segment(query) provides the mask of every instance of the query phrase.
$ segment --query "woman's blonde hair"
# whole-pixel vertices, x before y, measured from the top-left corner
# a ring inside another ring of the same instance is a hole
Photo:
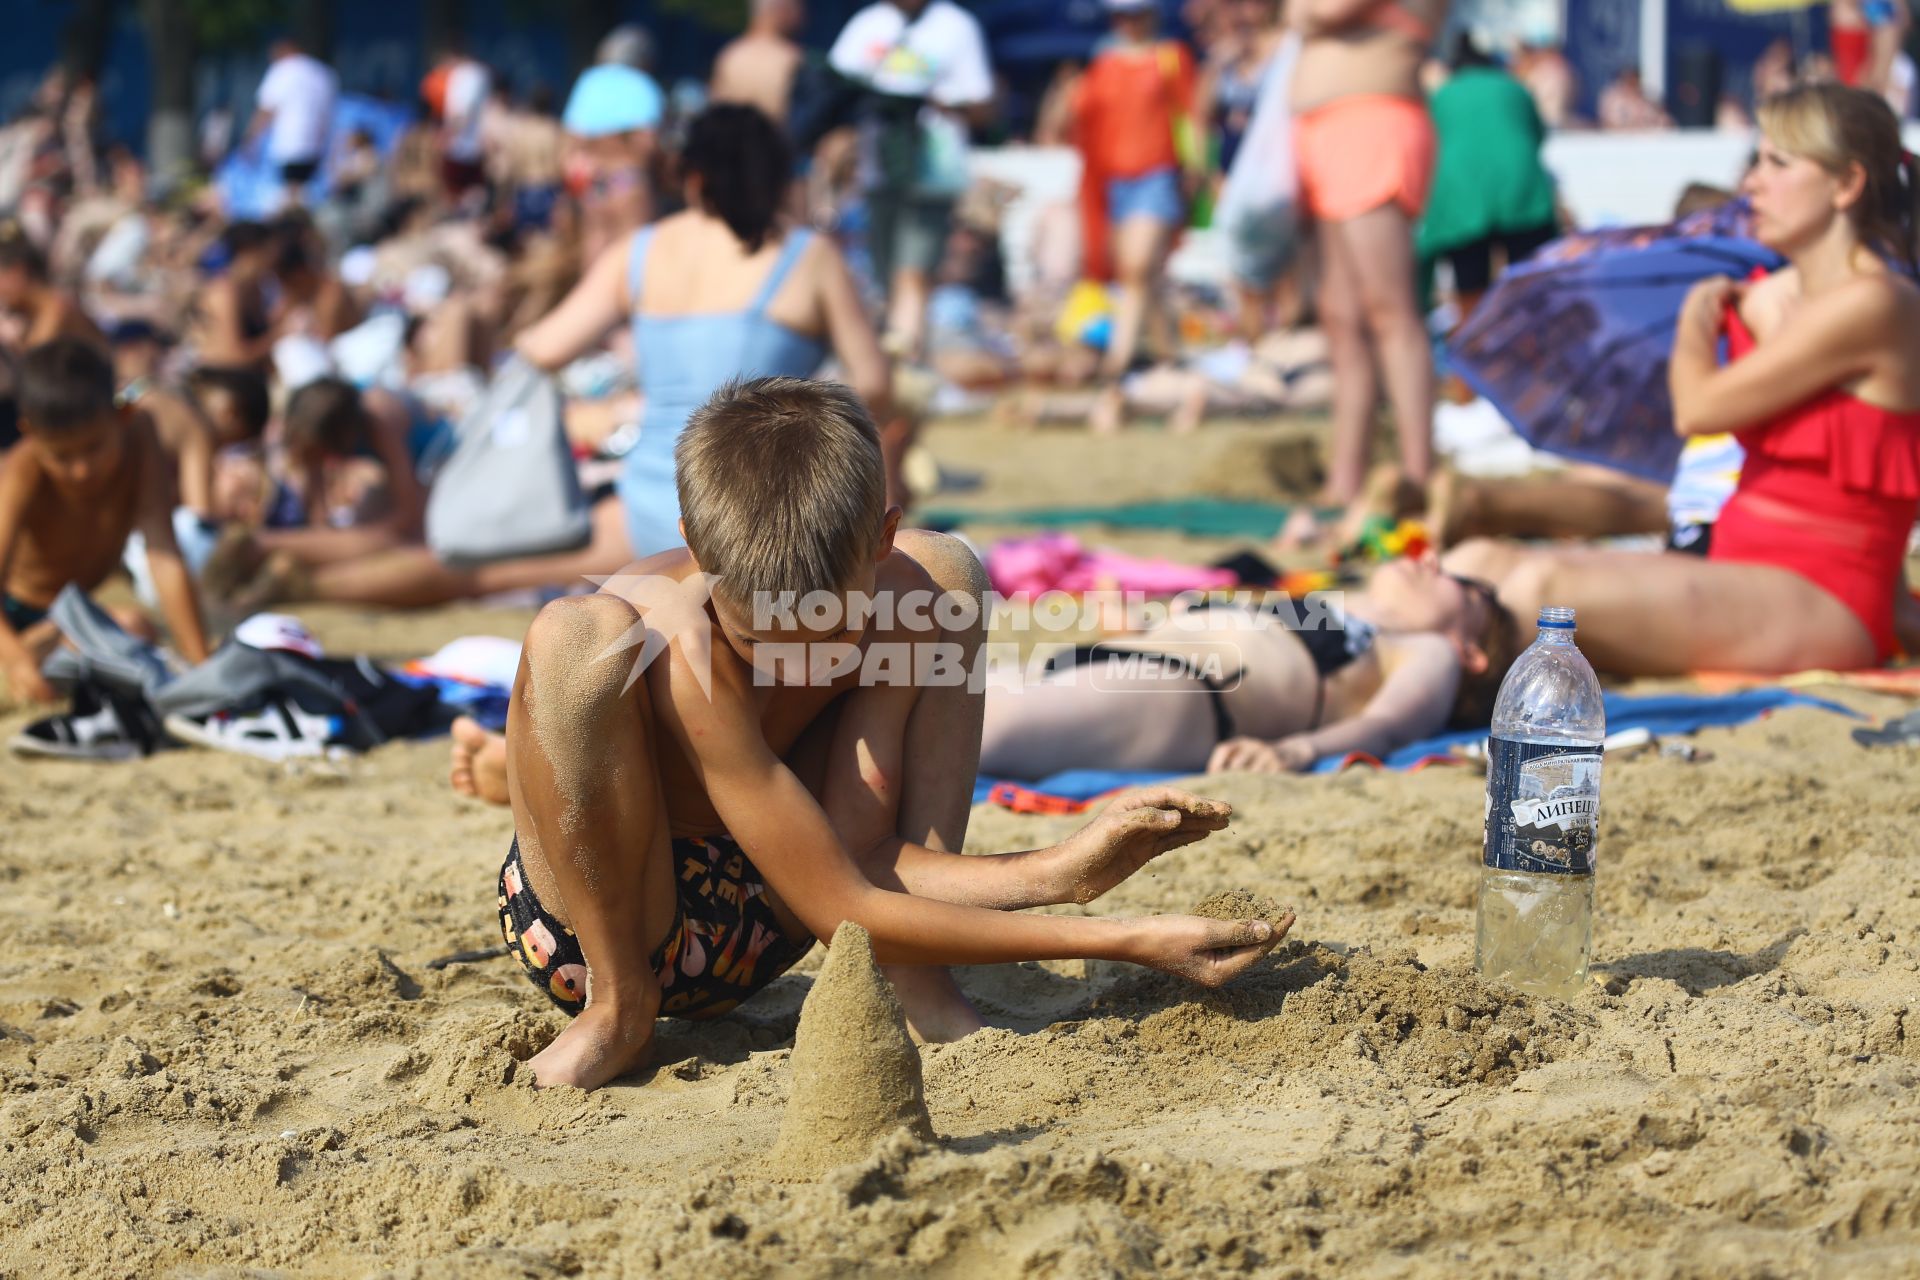
[[[1873,93],[1833,83],[1800,84],[1768,97],[1756,111],[1759,128],[1772,143],[1792,155],[1810,160],[1838,177],[1846,177],[1851,166],[1858,163],[1866,178],[1862,197],[1850,212],[1857,232],[1866,245],[1907,265],[1916,266],[1916,192],[1920,190],[1920,172],[1902,144],[1898,122],[1885,100]]]

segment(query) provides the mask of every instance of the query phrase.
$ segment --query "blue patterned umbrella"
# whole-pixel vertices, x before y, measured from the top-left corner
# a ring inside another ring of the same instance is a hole
[[[1505,275],[1450,343],[1450,365],[1470,387],[1493,403],[1525,440],[1545,452],[1603,465],[1664,484],[1670,482],[1683,442],[1674,434],[1667,382],[1668,359],[1682,303],[1692,285],[1715,274],[1745,279],[1755,268],[1776,269],[1784,260],[1747,236],[1748,214],[1739,202],[1665,226],[1612,230],[1564,238]]]

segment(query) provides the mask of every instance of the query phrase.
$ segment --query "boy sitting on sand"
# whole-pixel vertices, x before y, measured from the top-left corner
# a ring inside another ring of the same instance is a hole
[[[510,800],[516,835],[498,879],[503,934],[534,982],[576,1020],[530,1062],[538,1083],[595,1087],[641,1064],[658,1015],[714,1016],[765,986],[846,919],[862,924],[922,1038],[956,1039],[981,1023],[942,966],[1072,957],[1129,960],[1217,987],[1268,953],[1290,923],[1174,916],[1121,919],[1014,914],[1031,905],[1092,901],[1157,855],[1225,826],[1229,806],[1164,788],[1124,797],[1079,833],[1051,849],[960,857],[980,741],[982,693],[929,672],[937,651],[969,669],[983,638],[981,566],[957,541],[899,528],[900,508],[888,506],[877,429],[852,393],[836,385],[775,377],[723,388],[692,418],[676,447],[677,483],[687,547],[642,560],[594,594],[549,603],[528,630],[502,749],[466,724],[456,747],[456,786]]]
[[[176,547],[172,523],[173,479],[169,462],[147,417],[116,405],[113,370],[103,350],[85,341],[64,337],[29,350],[20,362],[18,402],[22,440],[0,459],[0,569],[4,617],[0,617],[0,662],[15,697],[49,702],[54,695],[40,673],[40,664],[60,638],[45,611],[68,582],[91,591],[119,566],[130,531],[143,532],[153,579],[176,648],[190,663],[205,660],[207,647],[194,588]]]

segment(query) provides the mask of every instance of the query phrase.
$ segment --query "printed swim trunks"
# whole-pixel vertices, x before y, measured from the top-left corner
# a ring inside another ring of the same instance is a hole
[[[723,1014],[785,972],[813,946],[812,937],[793,939],[784,933],[766,899],[765,880],[737,844],[723,835],[672,840],[676,893],[675,917],[666,938],[649,959],[661,986],[660,1015],[699,1019]],[[503,941],[534,983],[560,1010],[575,1016],[585,1007],[587,969],[577,936],[542,908],[525,873],[516,837],[498,876],[498,905]]]

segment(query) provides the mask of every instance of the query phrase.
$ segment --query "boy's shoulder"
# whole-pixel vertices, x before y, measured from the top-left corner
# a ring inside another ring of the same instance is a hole
[[[37,455],[29,442],[21,441],[14,446],[0,452],[0,494],[16,498],[25,493],[31,493],[40,483],[44,475]]]
[[[876,574],[876,589],[914,590],[934,588],[936,584],[932,575],[916,558],[896,545],[881,563]]]

